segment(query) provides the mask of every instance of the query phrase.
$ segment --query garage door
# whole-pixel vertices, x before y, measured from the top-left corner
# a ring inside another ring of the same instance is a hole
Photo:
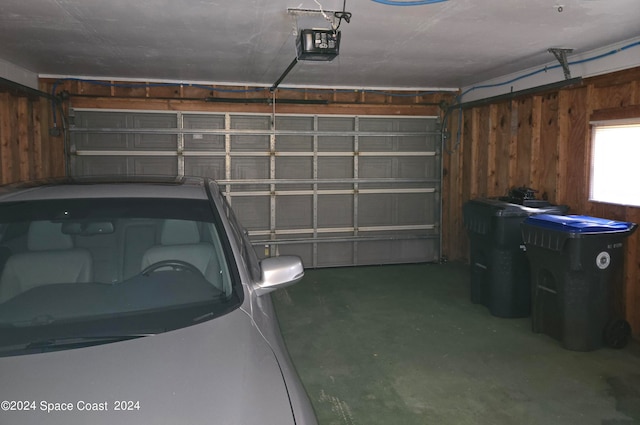
[[[156,175],[161,174],[206,176],[216,179],[242,222],[261,256],[292,254],[301,255],[306,267],[318,267],[439,261],[440,255],[440,195],[441,165],[439,128],[436,117],[282,115],[261,114],[76,110],[71,112],[70,172],[77,176],[111,174]]]

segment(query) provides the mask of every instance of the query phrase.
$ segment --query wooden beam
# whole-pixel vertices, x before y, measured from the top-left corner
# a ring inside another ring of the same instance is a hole
[[[517,176],[518,172],[517,168],[518,160],[518,144],[519,140],[518,136],[519,118],[519,102],[515,100],[511,100],[510,105],[509,135],[508,146],[508,188],[520,186]]]
[[[466,152],[470,148],[463,143],[459,143],[456,157],[455,168],[456,176],[452,190],[454,190],[452,195],[455,200],[455,208],[452,221],[453,226],[452,243],[456,249],[454,253],[454,259],[459,260],[467,259],[468,253],[468,241],[464,227],[462,212],[462,207],[465,201],[463,187],[464,182],[465,165],[464,160]],[[464,140],[464,127],[461,127],[461,133],[460,137]],[[461,119],[460,115],[456,113],[456,119]]]
[[[463,260],[467,257],[466,236],[463,228],[462,207],[464,200],[464,169],[465,146],[462,142],[456,147],[457,131],[461,117],[457,110],[451,113],[449,121],[447,148],[443,156],[443,210],[442,214],[443,228],[443,255],[452,260]],[[464,141],[464,132],[460,136]],[[465,131],[462,124],[461,132]]]
[[[16,100],[10,93],[0,93],[0,175],[2,183],[9,183],[14,182],[18,179],[15,176],[15,166],[16,162],[14,156],[17,135],[16,120]]]
[[[32,149],[31,143],[32,139],[32,135],[29,130],[31,121],[30,106],[30,100],[26,98],[19,98],[17,108],[17,124],[18,130],[16,147],[18,151],[19,162],[18,165],[19,170],[18,174],[21,181],[29,181],[31,178],[31,173],[32,169],[31,165]]]
[[[557,93],[552,93],[547,95],[542,98],[542,115],[539,149],[538,167],[539,185],[540,197],[554,203],[556,202],[556,197],[558,158],[557,136],[558,132],[558,97]]]
[[[590,121],[605,121],[610,120],[631,119],[640,117],[640,104],[639,104],[622,107],[611,108],[595,110],[590,114]],[[637,101],[640,103],[640,100]],[[634,91],[638,91],[637,89]]]
[[[589,134],[588,139],[585,139],[585,150],[582,164],[584,176],[584,181],[589,188],[590,180],[591,148],[591,127],[590,124],[587,130]],[[597,101],[597,93],[593,84],[588,84],[587,87],[586,102],[584,106],[585,112],[587,117],[591,117],[594,110],[599,109]],[[584,202],[584,214],[598,216],[597,204],[589,201],[589,192],[587,192]]]
[[[568,205],[573,213],[580,213],[585,211],[588,195],[588,171],[584,168],[588,166],[588,158],[587,147],[590,143],[589,134],[589,125],[587,121],[585,105],[588,91],[584,88],[579,88],[561,92],[559,97],[558,144],[558,170],[556,203]]]
[[[542,96],[534,96],[533,99],[530,123],[531,131],[531,142],[530,169],[530,177],[529,186],[536,189],[540,188],[541,184],[540,169],[541,166],[540,161],[541,160],[540,151],[542,124]]]
[[[47,104],[50,103],[43,99],[36,101],[32,104],[32,120],[31,125],[33,129],[33,148],[32,152],[33,162],[32,160],[33,167],[32,174],[35,179],[41,179],[45,177],[43,170],[43,163],[42,140],[43,135],[42,130],[41,114],[43,109],[43,103]]]
[[[588,84],[597,87],[604,87],[626,83],[631,81],[635,81],[640,80],[640,66],[635,68],[623,70],[589,78],[586,80]]]
[[[510,188],[511,154],[511,130],[512,114],[511,101],[505,101],[497,105],[495,116],[495,132],[495,174],[493,180],[493,188],[491,192],[491,196],[502,196],[507,194]]]
[[[84,108],[142,110],[192,111],[205,112],[235,112],[258,113],[273,113],[273,106],[268,104],[238,103],[221,103],[174,99],[125,99],[104,97],[96,98],[72,97],[72,106],[76,108]],[[431,105],[401,104],[304,104],[280,104],[276,103],[277,113],[324,114],[375,115],[440,116],[440,110],[438,106]]]
[[[480,154],[480,111],[478,107],[471,110],[470,125],[470,132],[466,133],[469,134],[470,161],[466,164],[467,172],[470,178],[470,186],[469,200],[478,197],[480,188],[479,184],[480,172],[478,165]]]
[[[533,103],[532,98],[517,101],[517,121],[516,136],[517,142],[515,162],[515,176],[513,179],[513,185],[517,187],[526,186],[531,186],[531,182],[532,148],[533,117],[532,108]]]
[[[556,201],[559,199],[566,199],[568,190],[567,186],[569,161],[569,142],[570,126],[569,109],[570,97],[568,91],[563,91],[558,94],[558,129],[556,141],[558,164],[556,176]]]
[[[497,139],[498,113],[498,105],[494,104],[488,105],[488,110],[486,128],[487,134],[485,135],[486,139],[486,163],[487,173],[486,177],[487,181],[487,185],[486,196],[494,196],[498,195],[497,190],[500,183],[498,169],[501,162],[501,158],[498,158]]]

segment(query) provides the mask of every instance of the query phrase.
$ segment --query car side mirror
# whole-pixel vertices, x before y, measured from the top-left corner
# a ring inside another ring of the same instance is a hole
[[[304,275],[304,270],[302,262],[300,258],[296,256],[280,256],[263,259],[260,263],[261,271],[261,281],[256,284],[256,293],[260,296],[271,292],[277,289],[291,285],[301,280]]]

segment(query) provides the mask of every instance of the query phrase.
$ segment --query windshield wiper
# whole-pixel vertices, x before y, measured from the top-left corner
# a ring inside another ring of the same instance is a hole
[[[80,348],[128,340],[154,335],[154,333],[131,333],[133,334],[113,335],[83,336],[75,336],[52,338],[38,340],[17,344],[9,344],[4,346],[0,346],[0,356],[8,356],[32,352],[44,352]]]
[[[65,350],[88,347],[139,338],[149,335],[125,335],[123,336],[79,337],[55,338],[29,342],[25,344],[13,344],[4,346],[0,346],[0,357],[34,353],[40,353],[44,352]]]
[[[28,350],[33,349],[62,348],[83,347],[121,341],[134,339],[154,335],[153,333],[137,333],[135,334],[113,335],[85,336],[73,336],[47,339],[29,342],[23,347]]]

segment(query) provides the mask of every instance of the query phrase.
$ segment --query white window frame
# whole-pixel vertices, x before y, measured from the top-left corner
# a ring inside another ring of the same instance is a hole
[[[589,184],[589,200],[595,202],[640,207],[640,117],[631,119],[599,121],[590,122],[592,126],[591,137],[591,162]]]

